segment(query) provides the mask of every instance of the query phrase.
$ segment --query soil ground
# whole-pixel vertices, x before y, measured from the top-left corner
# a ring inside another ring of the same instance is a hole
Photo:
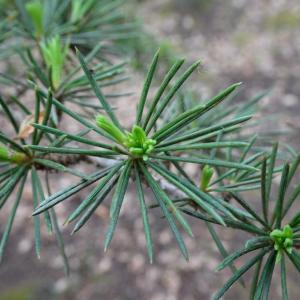
[[[68,279],[64,276],[62,262],[52,238],[45,235],[43,241],[42,256],[40,262],[34,257],[30,191],[26,191],[27,198],[23,202],[9,244],[7,253],[0,269],[0,300],[94,300],[98,299],[129,300],[208,300],[229,275],[229,270],[215,274],[214,270],[221,258],[205,227],[194,219],[190,220],[196,239],[185,238],[190,254],[190,262],[185,262],[178,250],[166,224],[155,209],[150,218],[155,244],[155,261],[152,266],[147,261],[142,223],[134,191],[132,187],[127,195],[119,223],[111,248],[104,254],[102,249],[103,239],[108,219],[108,210],[106,205],[97,210],[97,215],[78,233],[70,238],[71,227],[64,227],[67,254],[70,258],[72,274]],[[278,129],[292,128],[295,132],[285,140],[299,151],[300,103],[300,4],[299,0],[232,0],[228,1],[216,0],[154,0],[140,2],[138,9],[148,31],[178,54],[186,57],[189,62],[202,58],[204,65],[189,85],[190,88],[196,88],[204,99],[233,82],[244,81],[244,89],[240,96],[240,102],[263,90],[272,88],[270,95],[264,100],[262,110],[264,114],[278,113],[276,125]],[[240,233],[220,229],[219,232],[229,250],[235,250],[245,242],[245,236]],[[299,274],[289,265],[289,275],[288,282],[291,300],[298,300],[300,295]],[[236,285],[223,299],[247,299],[248,290]],[[59,215],[62,221],[67,212],[83,199],[85,193],[81,193],[59,209]],[[129,116],[128,108],[135,109],[131,102],[137,99],[136,93],[130,99],[119,100],[123,116]],[[280,283],[277,270],[269,299],[275,300],[280,299]],[[75,179],[56,175],[55,187],[60,188],[68,186]],[[142,79],[137,76],[138,82],[133,82],[132,90],[139,94]],[[5,213],[0,213],[0,233],[6,218]]]

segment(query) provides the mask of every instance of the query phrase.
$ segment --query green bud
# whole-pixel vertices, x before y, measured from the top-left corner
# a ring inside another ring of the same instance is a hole
[[[32,22],[34,26],[35,31],[35,35],[38,39],[39,38],[42,36],[43,32],[43,7],[42,3],[38,0],[34,0],[29,2],[28,2],[25,7],[26,10],[28,14],[31,18]]]
[[[10,162],[14,163],[19,164],[25,161],[26,161],[27,157],[25,154],[18,152],[15,151],[11,151],[5,147],[1,146],[0,147],[0,161]]]
[[[0,161],[9,161],[9,154],[8,150],[4,147],[0,147]]]
[[[136,125],[134,125],[132,129],[131,137],[132,141],[135,145],[140,147],[143,148],[144,143],[146,146],[147,138],[147,137],[144,130],[140,127]]]
[[[108,134],[112,137],[119,143],[123,145],[124,144],[126,140],[126,136],[117,126],[113,124],[113,122],[109,120],[109,119],[102,115],[97,115],[96,118],[96,123],[98,127],[102,129]]]
[[[144,153],[143,149],[139,148],[132,147],[130,148],[129,149],[130,153],[132,153],[134,155],[142,155]]]
[[[290,225],[288,224],[284,226],[283,231],[285,237],[292,238],[293,236],[293,231]]]
[[[96,116],[96,121],[97,125],[116,140],[120,144],[127,148],[128,150],[134,157],[143,158],[144,161],[148,160],[148,155],[154,148],[156,141],[148,138],[143,128],[139,126],[135,125],[132,128],[131,132],[124,133],[107,118],[101,115]]]
[[[287,238],[286,240],[285,238],[284,244],[284,248],[287,248],[285,249],[290,248],[293,246],[293,240],[289,238]]]
[[[289,253],[291,253],[293,249],[293,231],[290,225],[286,224],[283,229],[277,229],[273,230],[270,234],[271,239],[274,241],[274,248],[277,252],[276,259],[276,263],[280,262],[282,257],[282,254],[284,250],[288,252]]]
[[[141,126],[134,125],[130,134],[128,132],[126,140],[124,144],[129,150],[130,153],[135,156],[141,156],[145,161],[148,160],[148,155],[154,148],[155,143],[156,145],[156,141],[148,138],[143,128],[139,127]]]
[[[68,42],[64,47],[62,44],[60,36],[56,36],[44,42],[41,42],[40,44],[42,51],[43,57],[47,66],[51,71],[51,80],[54,88],[57,89],[59,88],[61,81],[61,79],[65,62],[65,60],[69,47]]]
[[[282,230],[276,229],[274,230],[270,233],[270,237],[274,240],[276,240],[276,239],[284,237],[284,232]]]
[[[202,191],[206,191],[208,187],[212,177],[214,173],[214,169],[207,165],[205,165],[202,171],[202,174],[200,182],[200,188]]]

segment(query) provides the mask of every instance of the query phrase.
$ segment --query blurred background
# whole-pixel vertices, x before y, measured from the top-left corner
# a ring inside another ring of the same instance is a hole
[[[0,300],[92,300],[96,299],[131,300],[207,300],[223,284],[230,274],[227,270],[218,273],[213,271],[221,259],[205,227],[194,220],[190,219],[195,237],[194,241],[186,236],[186,241],[190,254],[190,262],[185,262],[178,250],[167,226],[155,209],[150,217],[155,245],[155,262],[151,266],[147,260],[142,222],[134,191],[127,194],[116,233],[111,247],[107,253],[103,253],[103,238],[107,223],[108,211],[105,205],[97,210],[96,216],[74,236],[69,236],[72,228],[64,227],[67,253],[70,259],[72,273],[68,279],[64,274],[62,261],[52,237],[44,236],[41,261],[35,259],[33,245],[33,233],[31,225],[31,206],[24,201],[18,215],[8,247],[7,254],[0,268]],[[202,59],[203,65],[187,86],[192,90],[196,90],[203,98],[207,98],[231,83],[242,81],[244,86],[239,96],[240,102],[264,90],[271,89],[269,95],[265,97],[262,104],[261,115],[276,114],[276,128],[280,130],[293,129],[293,134],[284,139],[299,152],[300,101],[300,0],[227,0],[147,0],[134,2],[128,1],[128,10],[135,14],[147,31],[163,49],[165,61],[173,56],[186,57],[188,61]],[[134,109],[134,105],[127,105],[135,101],[140,90],[143,77],[136,68],[131,90],[136,93],[127,99],[117,101],[125,118],[128,116],[128,109]],[[228,250],[233,251],[242,245],[246,237],[238,233],[220,229],[219,232]],[[134,66],[148,62],[156,46],[150,40],[140,45],[136,53]],[[291,300],[299,299],[300,291],[299,276],[289,264],[288,286]],[[235,285],[223,299],[247,299],[248,289]],[[60,205],[58,211],[62,221],[66,211],[80,202],[84,194],[78,194],[66,205]],[[275,271],[275,279],[272,286],[270,299],[280,299],[280,285]],[[72,183],[75,178],[53,175],[57,177],[56,188],[63,188]],[[137,57],[141,51],[148,52],[150,56],[141,62]],[[2,212],[0,216],[0,232],[6,215]],[[26,196],[30,197],[29,189]]]

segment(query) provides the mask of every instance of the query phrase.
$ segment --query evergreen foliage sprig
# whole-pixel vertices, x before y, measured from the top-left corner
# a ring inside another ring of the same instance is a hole
[[[113,143],[104,143],[100,144],[93,140],[84,139],[79,140],[64,132],[59,133],[77,142],[97,146],[99,150],[90,150],[79,147],[55,147],[32,145],[28,147],[38,153],[83,154],[97,157],[108,155],[117,163],[108,169],[93,191],[69,217],[68,222],[79,218],[74,228],[74,232],[78,231],[85,223],[111,190],[115,188],[113,195],[111,207],[111,221],[105,240],[105,249],[107,248],[112,238],[130,177],[137,178],[136,172],[140,174],[138,178],[145,181],[152,190],[172,230],[184,257],[188,257],[186,247],[174,221],[177,220],[183,227],[188,234],[192,235],[191,228],[173,203],[170,198],[157,183],[152,173],[153,169],[152,164],[163,166],[164,162],[170,162],[177,166],[179,162],[189,162],[201,165],[203,164],[214,166],[252,171],[256,169],[250,165],[217,159],[211,160],[205,154],[200,158],[171,154],[178,149],[161,148],[160,144],[196,119],[211,109],[237,88],[240,84],[234,84],[217,95],[206,103],[174,117],[174,120],[162,125],[158,130],[148,127],[148,132],[154,130],[150,136],[146,134],[147,124],[142,124],[147,96],[158,61],[158,52],[154,57],[148,72],[137,109],[136,122],[133,126],[131,132],[126,131],[121,125],[114,112],[101,92],[82,55],[78,53],[80,61],[94,91],[108,117],[102,115],[96,116],[96,121],[87,121],[55,99],[53,103],[58,110],[62,110],[86,127],[103,137],[108,137]],[[187,69],[177,80],[169,91],[165,91],[170,80],[176,75],[178,68],[172,68],[166,76],[168,83],[164,82],[158,89],[159,100],[155,97],[149,108],[150,114],[149,121],[153,127],[159,116],[155,111],[163,111],[178,89],[198,66],[199,61]],[[211,216],[224,224],[223,215],[231,214],[228,209],[224,207],[211,195],[205,195],[193,193],[192,201]],[[182,151],[222,148],[232,148],[247,147],[247,142],[236,141],[204,143],[200,144],[190,139],[188,143],[180,143],[176,146]],[[72,190],[83,188],[96,181],[92,180],[83,181],[61,192],[55,194],[41,204],[34,214],[41,213],[63,201],[73,194]],[[185,181],[181,182],[179,177],[175,183],[176,187],[184,193],[189,195],[191,194],[187,189]],[[50,127],[34,124],[34,128],[38,128],[47,133],[55,133]],[[148,251],[151,261],[153,256],[152,251],[152,242],[148,241]],[[140,183],[138,183],[138,195],[143,197]],[[147,211],[142,211],[144,218],[144,223],[147,223]],[[146,224],[145,229],[146,238],[151,236]],[[172,177],[177,177],[175,173],[171,173]]]
[[[286,264],[289,260],[300,273],[300,213],[296,203],[299,198],[300,186],[296,181],[300,158],[298,152],[287,146],[291,154],[285,155],[276,142],[269,150],[270,140],[282,133],[273,131],[253,135],[253,128],[263,122],[254,117],[265,92],[244,103],[234,104],[233,99],[241,83],[232,84],[210,99],[200,100],[184,88],[185,83],[199,67],[199,61],[192,64],[179,74],[185,60],[177,58],[160,82],[159,77],[159,51],[154,55],[147,72],[131,125],[127,128],[118,113],[118,105],[111,98],[126,96],[130,91],[120,92],[120,83],[128,79],[124,60],[115,62],[111,56],[122,53],[120,41],[136,37],[140,32],[135,22],[128,21],[120,9],[123,1],[89,0],[44,0],[12,1],[2,0],[0,8],[0,58],[7,58],[16,53],[22,67],[16,73],[4,71],[0,73],[0,85],[15,88],[12,93],[0,92],[0,117],[9,125],[0,130],[0,209],[10,209],[0,242],[0,262],[3,258],[11,231],[27,184],[31,189],[35,251],[39,258],[42,252],[42,223],[55,237],[68,274],[69,265],[56,212],[62,203],[80,193],[84,196],[79,205],[68,215],[66,223],[75,223],[73,233],[80,230],[94,214],[95,210],[106,200],[110,201],[110,220],[104,240],[104,249],[108,249],[116,229],[126,193],[131,185],[135,186],[136,198],[128,200],[139,206],[144,228],[147,251],[150,263],[154,261],[154,245],[149,218],[152,209],[159,208],[161,215],[170,228],[183,256],[188,260],[189,254],[182,231],[194,237],[188,218],[193,217],[206,226],[223,259],[217,270],[229,267],[232,275],[220,290],[213,296],[218,300],[237,282],[245,286],[243,275],[255,267],[249,299],[267,299],[274,272],[279,269],[281,279],[282,299],[288,299],[287,274]],[[239,230],[251,236],[242,248],[229,255],[218,232],[220,226],[225,230]],[[67,173],[81,179],[63,190],[52,192],[49,172]],[[79,163],[93,164],[97,169],[86,174],[77,169]],[[66,116],[79,131],[66,130],[61,124]],[[235,261],[247,254],[253,254],[237,269]],[[275,177],[281,177],[277,193],[273,193]],[[152,193],[155,203],[149,203],[148,188]],[[199,170],[194,175],[189,167],[192,164]],[[84,194],[84,189],[93,185],[93,190]],[[249,197],[249,192],[258,193],[260,197]],[[113,86],[119,92],[115,93],[108,92]]]

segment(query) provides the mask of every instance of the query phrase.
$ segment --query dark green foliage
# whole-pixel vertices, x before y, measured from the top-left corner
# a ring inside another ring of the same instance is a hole
[[[50,153],[86,155],[95,156],[106,156],[110,155],[112,159],[123,161],[122,165],[113,173],[113,178],[109,172],[103,180],[112,181],[111,189],[115,188],[114,194],[111,206],[111,224],[108,230],[105,245],[105,249],[110,242],[117,223],[119,213],[130,177],[136,170],[140,170],[140,181],[136,182],[140,197],[141,197],[141,178],[146,179],[146,184],[150,186],[174,234],[185,257],[187,258],[187,253],[181,236],[175,225],[173,218],[177,220],[190,235],[192,235],[190,227],[170,198],[156,182],[152,174],[148,171],[149,167],[153,168],[160,165],[162,161],[176,160],[181,161],[190,161],[196,164],[216,165],[237,170],[257,170],[250,166],[229,161],[207,159],[204,154],[203,159],[191,157],[167,156],[163,154],[168,150],[172,153],[173,149],[160,149],[160,143],[164,142],[164,138],[157,142],[155,138],[158,132],[162,133],[168,129],[174,127],[172,121],[152,133],[149,138],[142,127],[134,125],[131,133],[122,128],[113,111],[94,80],[94,76],[89,70],[84,59],[79,52],[80,61],[94,91],[108,117],[98,116],[96,122],[101,132],[89,123],[54,99],[53,103],[58,109],[62,109],[71,116],[92,131],[101,136],[110,138],[114,143],[106,143],[97,144],[90,140],[77,138],[67,133],[55,131],[48,127],[35,124],[35,128],[39,128],[44,132],[63,135],[68,139],[75,140],[80,143],[94,145],[100,150],[92,150],[81,148],[41,146],[28,146],[42,155]],[[222,215],[232,215],[229,210],[221,204],[212,196],[199,191],[199,194],[194,192],[192,201],[217,220],[224,224]],[[173,119],[179,120],[182,128],[201,115],[213,108],[215,104],[225,99],[238,85],[233,85],[198,109],[189,111],[179,115]],[[199,149],[227,147],[245,147],[249,144],[242,142],[217,142],[204,144],[200,146],[191,139],[188,144],[182,143],[176,146],[183,150],[187,150],[191,147]],[[89,209],[93,212],[96,198],[106,186],[100,183],[99,188],[84,200],[81,205],[80,214]],[[35,215],[45,211],[58,203],[54,196],[42,203],[34,213]],[[142,120],[147,98],[147,94],[144,87],[137,111],[138,116],[136,120]],[[184,193],[189,195],[189,190],[178,177],[177,187]],[[153,77],[158,58],[158,53],[151,64],[149,77]],[[148,241],[148,252],[152,261],[152,256],[151,243]],[[148,120],[157,120],[153,109]],[[174,85],[182,84],[184,77],[180,77]],[[81,218],[75,226],[75,232],[80,228]],[[161,94],[163,104],[165,99],[171,99],[168,93],[165,97]],[[146,89],[149,90],[150,84],[149,79],[146,79]],[[149,233],[146,225],[145,232],[149,241]],[[173,128],[175,135],[178,130]],[[114,170],[114,164],[109,170]],[[203,196],[208,203],[202,200]],[[171,176],[177,177],[173,172]],[[188,75],[184,75],[185,81]],[[170,209],[172,214],[167,213]],[[152,166],[156,161],[157,165]],[[143,213],[145,221],[145,211]],[[102,148],[111,150],[102,150]],[[65,190],[67,194],[69,189]]]
[[[41,257],[43,248],[41,223],[45,223],[48,232],[54,235],[68,275],[69,265],[55,209],[81,191],[84,196],[81,202],[67,217],[66,224],[75,223],[72,235],[85,226],[99,206],[105,201],[110,201],[109,222],[104,240],[104,249],[107,250],[113,238],[126,194],[132,184],[137,196],[129,201],[139,206],[144,228],[147,251],[150,263],[154,262],[154,242],[149,221],[150,208],[157,208],[173,235],[184,258],[190,259],[182,230],[190,237],[194,237],[188,218],[192,217],[204,222],[223,259],[217,269],[230,268],[232,275],[225,284],[215,295],[214,299],[220,299],[238,280],[244,287],[243,274],[255,268],[250,291],[250,299],[268,299],[274,271],[279,270],[281,278],[282,299],[288,299],[286,261],[290,262],[300,273],[300,214],[295,204],[300,192],[300,184],[294,182],[300,161],[300,155],[287,146],[291,155],[284,155],[277,142],[269,149],[271,139],[281,132],[269,132],[255,135],[251,133],[264,122],[251,117],[258,111],[260,101],[266,93],[262,93],[246,102],[234,103],[233,99],[241,83],[232,84],[210,99],[198,101],[196,96],[183,88],[200,64],[199,60],[178,74],[185,62],[176,58],[160,82],[159,73],[161,50],[156,52],[149,66],[137,105],[135,116],[131,118],[131,126],[127,129],[118,115],[117,106],[110,99],[128,95],[131,90],[127,82],[123,92],[118,84],[128,79],[124,61],[115,60],[115,54],[121,54],[122,40],[136,37],[139,31],[135,23],[127,20],[121,10],[122,1],[92,0],[34,0],[10,2],[3,0],[0,9],[0,58],[16,54],[23,68],[15,74],[7,72],[0,73],[0,85],[14,87],[13,93],[0,94],[0,115],[11,126],[0,132],[0,208],[10,207],[0,243],[0,261],[3,256],[24,192],[24,185],[30,185],[32,194],[32,216],[36,256]],[[229,255],[218,233],[218,226],[226,230],[239,230],[251,236],[242,248]],[[49,172],[72,174],[75,183],[60,191],[51,192]],[[93,164],[98,169],[86,174],[76,168],[79,163]],[[62,125],[65,116],[74,128],[81,127],[79,132],[64,129]],[[273,180],[280,175],[280,184],[275,198]],[[234,263],[247,254],[251,254],[238,269]],[[190,164],[197,166],[198,174],[191,174]],[[148,189],[156,203],[148,203]],[[248,198],[247,190],[257,194],[255,198]],[[118,90],[117,94],[105,91],[112,87]],[[91,191],[83,193],[90,185]],[[131,44],[128,39],[124,45]],[[32,101],[28,100],[27,91]]]
[[[227,290],[247,271],[253,266],[262,264],[262,260],[264,256],[268,256],[267,260],[262,266],[262,271],[259,277],[256,278],[252,287],[253,293],[253,299],[267,298],[272,278],[274,267],[278,265],[281,269],[282,295],[283,299],[287,299],[286,276],[286,269],[285,265],[286,257],[290,259],[297,269],[299,268],[298,254],[296,245],[298,236],[295,233],[299,230],[297,227],[300,221],[300,219],[293,221],[298,218],[295,216],[285,221],[283,212],[285,208],[289,209],[292,204],[290,198],[295,192],[295,187],[290,189],[293,190],[287,195],[288,186],[296,170],[292,169],[292,174],[288,164],[285,164],[281,171],[281,181],[278,191],[277,198],[272,197],[270,192],[272,183],[272,176],[275,170],[276,154],[277,145],[275,145],[269,159],[271,163],[266,175],[266,159],[261,167],[261,174],[265,174],[261,178],[260,189],[263,190],[268,186],[267,192],[262,192],[262,199],[263,211],[262,215],[256,213],[254,209],[249,206],[249,200],[244,200],[242,196],[233,192],[229,192],[233,200],[238,202],[249,214],[250,218],[245,216],[244,219],[234,223],[230,220],[225,219],[226,226],[236,229],[250,231],[256,231],[255,237],[246,241],[244,248],[238,250],[225,258],[217,269],[221,270],[228,266],[237,259],[246,254],[254,252],[258,252],[256,257],[250,260],[237,271],[233,275],[221,290],[216,294],[214,299],[220,299]],[[203,215],[183,208],[183,211],[197,218],[204,219]],[[269,205],[264,204],[275,200],[274,210],[270,211]],[[206,221],[217,223],[213,220],[209,219]],[[286,225],[282,227],[283,219]],[[296,160],[298,166],[298,157]],[[291,165],[296,164],[293,161]]]
[[[134,21],[127,21],[125,16],[122,12],[123,1],[117,0],[103,0],[99,1],[95,0],[89,0],[85,1],[79,0],[16,0],[14,4],[10,5],[9,9],[2,3],[0,9],[1,15],[7,17],[3,23],[3,28],[12,28],[18,35],[17,43],[12,48],[17,50],[17,48],[30,49],[36,40],[46,40],[57,35],[61,36],[63,39],[68,40],[71,45],[80,47],[84,51],[91,51],[99,42],[103,43],[103,48],[99,57],[101,58],[108,54],[115,54],[119,52],[119,48],[114,44],[117,41],[134,38],[140,33]],[[11,38],[9,33],[6,39]]]

